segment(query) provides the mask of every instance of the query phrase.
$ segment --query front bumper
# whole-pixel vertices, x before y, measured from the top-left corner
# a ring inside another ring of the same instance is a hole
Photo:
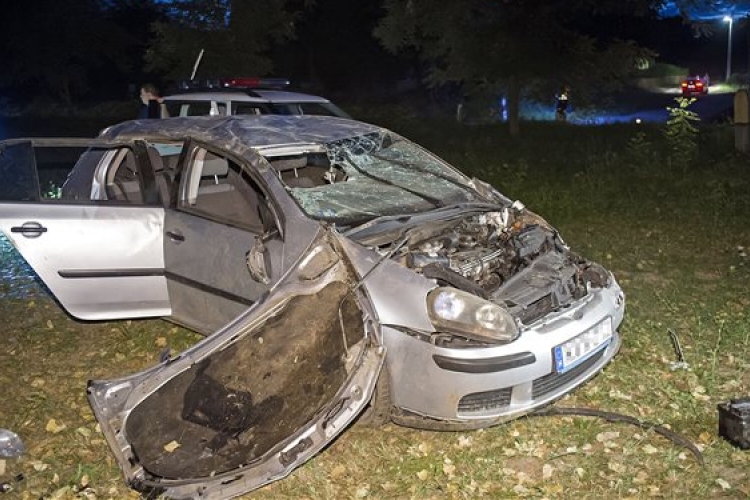
[[[609,287],[593,290],[576,304],[562,311],[548,315],[527,328],[516,341],[503,346],[463,349],[438,347],[388,327],[383,328],[384,341],[388,351],[386,362],[387,372],[391,379],[392,402],[395,407],[395,419],[398,423],[419,427],[459,429],[480,427],[515,418],[560,398],[598,373],[617,353],[621,344],[618,328],[624,316],[624,297],[619,285],[612,279]],[[611,319],[613,333],[608,345],[593,353],[571,369],[558,373],[555,369],[553,349],[607,319]]]

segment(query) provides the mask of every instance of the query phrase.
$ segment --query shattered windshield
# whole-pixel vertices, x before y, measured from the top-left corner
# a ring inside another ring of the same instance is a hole
[[[342,225],[351,225],[382,216],[420,213],[455,203],[480,200],[480,195],[471,187],[469,179],[438,158],[410,141],[389,132],[380,131],[369,134],[339,140],[325,145],[325,152],[317,155],[309,153],[270,160],[292,195],[307,214],[314,218],[335,222]]]

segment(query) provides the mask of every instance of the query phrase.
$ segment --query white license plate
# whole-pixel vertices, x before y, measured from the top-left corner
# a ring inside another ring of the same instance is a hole
[[[556,372],[561,373],[566,371],[581,363],[608,345],[611,340],[613,332],[611,319],[607,318],[591,328],[566,342],[554,348],[553,353]]]

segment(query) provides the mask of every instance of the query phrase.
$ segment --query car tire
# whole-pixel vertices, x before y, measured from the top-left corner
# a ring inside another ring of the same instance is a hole
[[[391,422],[392,405],[391,398],[390,380],[385,366],[379,376],[371,399],[357,421],[358,424],[367,427],[379,427]]]

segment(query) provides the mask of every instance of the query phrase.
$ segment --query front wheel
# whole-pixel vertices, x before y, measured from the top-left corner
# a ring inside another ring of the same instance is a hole
[[[391,422],[391,415],[392,409],[390,383],[389,374],[384,366],[379,376],[371,399],[368,405],[358,419],[357,424],[369,427],[379,427]]]

